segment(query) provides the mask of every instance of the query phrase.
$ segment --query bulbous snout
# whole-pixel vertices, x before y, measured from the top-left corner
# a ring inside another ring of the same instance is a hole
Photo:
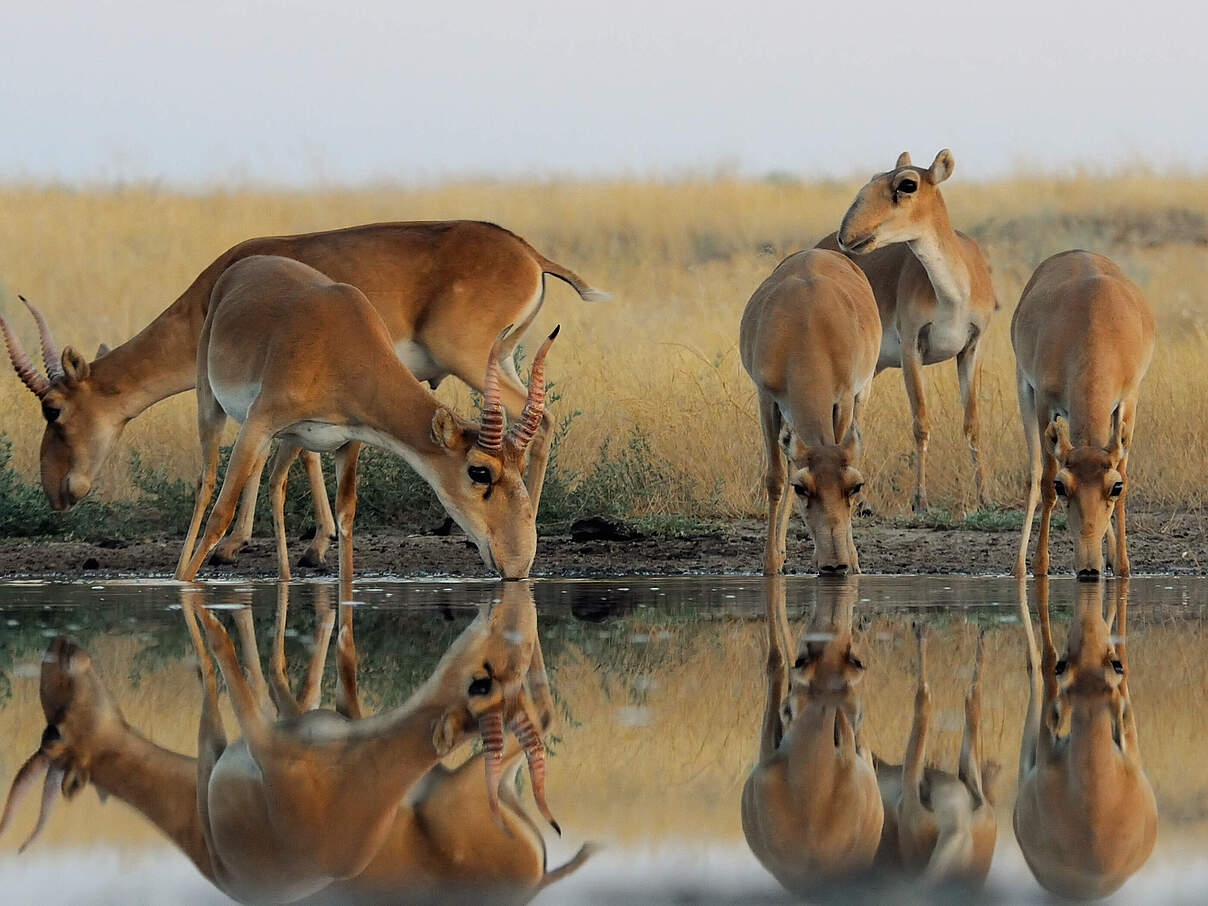
[[[1099,568],[1082,568],[1077,571],[1077,577],[1079,581],[1095,582],[1099,580],[1101,574]]]
[[[838,577],[842,577],[847,575],[849,571],[849,566],[845,563],[829,563],[819,566],[819,573],[821,576]]]
[[[530,522],[527,531],[523,531],[517,536],[506,538],[490,538],[478,544],[480,555],[486,565],[496,570],[502,579],[509,580],[519,580],[528,578],[535,557],[537,537],[535,526]]]
[[[89,477],[78,474],[69,473],[60,479],[44,475],[42,484],[45,495],[52,509],[62,512],[70,509],[87,496],[91,492],[92,483]]]

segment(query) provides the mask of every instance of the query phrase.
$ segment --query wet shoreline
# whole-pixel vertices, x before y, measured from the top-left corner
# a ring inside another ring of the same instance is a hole
[[[569,534],[541,536],[532,576],[573,578],[642,575],[751,575],[761,573],[765,537],[763,523],[753,519],[708,525],[679,536],[648,536],[626,541],[600,540],[577,541]],[[1004,575],[1014,564],[1018,536],[1017,532],[922,526],[894,520],[862,519],[854,527],[863,572],[873,574]],[[71,579],[116,577],[170,577],[179,554],[180,538],[162,537],[142,540],[94,542],[12,539],[0,545],[0,576]],[[360,532],[355,539],[355,572],[358,577],[388,576],[489,578],[493,576],[464,537],[411,534],[389,530]],[[1194,513],[1130,514],[1128,540],[1134,575],[1197,575],[1208,562],[1208,525]],[[198,578],[242,577],[271,578],[277,576],[272,541],[261,535],[247,545],[234,566],[205,566]],[[787,573],[811,574],[812,544],[795,522],[788,535]],[[1051,549],[1053,574],[1064,574],[1072,565],[1072,545],[1067,532],[1055,528]],[[335,570],[334,544],[323,569],[293,568],[293,578],[324,576]],[[306,543],[291,537],[291,559],[296,562]]]

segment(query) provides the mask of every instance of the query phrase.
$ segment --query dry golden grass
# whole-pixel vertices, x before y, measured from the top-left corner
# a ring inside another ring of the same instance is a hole
[[[550,662],[554,688],[568,715],[554,731],[558,738],[549,771],[549,802],[574,840],[585,838],[635,845],[663,840],[742,839],[738,802],[743,782],[755,762],[764,697],[765,628],[761,619],[668,624],[628,622],[626,636],[611,638],[587,651],[572,648]],[[1208,832],[1208,763],[1198,756],[1206,710],[1200,691],[1208,686],[1208,666],[1201,654],[1208,642],[1203,621],[1157,622],[1129,614],[1130,679],[1145,767],[1158,798],[1163,840]],[[117,638],[98,640],[91,650],[99,672],[131,724],[163,746],[194,753],[200,701],[194,669],[175,662],[144,673],[137,688],[129,682],[131,659],[142,643]],[[910,730],[914,689],[914,644],[909,614],[875,616],[856,642],[868,672],[863,684],[864,738],[878,754],[892,761],[901,759]],[[1027,700],[1023,630],[1015,623],[988,631],[983,691],[983,755],[1002,764],[996,794],[1002,837],[1008,839],[1021,728]],[[930,760],[948,770],[955,770],[975,643],[975,629],[955,613],[930,623],[929,664],[935,711],[929,749]],[[156,838],[155,830],[123,805],[102,806],[91,792],[61,807],[46,831],[49,845],[96,843],[101,827],[108,843],[136,847]],[[43,725],[35,678],[14,679],[14,698],[0,710],[0,783],[5,783],[38,742]],[[29,832],[37,812],[36,796],[15,817],[14,837]],[[1064,609],[1054,616],[1058,646],[1062,645]],[[223,696],[227,732],[238,733]],[[649,643],[632,643],[630,633],[649,635]]]
[[[633,181],[500,183],[473,182],[410,190],[271,192],[247,190],[189,195],[142,187],[100,190],[0,187],[0,302],[32,343],[32,326],[14,301],[18,290],[39,303],[61,337],[91,354],[101,340],[113,344],[129,336],[172,301],[218,253],[243,238],[389,219],[481,218],[499,222],[526,237],[541,251],[615,293],[609,302],[586,304],[553,280],[539,327],[561,322],[566,328],[548,369],[564,396],[560,406],[584,411],[563,449],[562,464],[576,469],[589,465],[605,438],[623,439],[635,425],[649,437],[653,452],[697,482],[699,498],[686,504],[700,515],[729,516],[759,512],[761,454],[751,386],[741,368],[736,345],[739,316],[751,292],[783,255],[810,245],[835,227],[859,182],[807,184],[718,178],[661,183]],[[1200,366],[1208,349],[1208,298],[1205,294],[1208,230],[1208,177],[1126,173],[965,183],[958,177],[945,188],[953,223],[984,241],[1003,308],[989,327],[981,426],[993,497],[1006,506],[1021,503],[1025,473],[1008,330],[1011,311],[1030,272],[1045,256],[1074,246],[1110,254],[1141,284],[1158,314],[1158,353],[1143,390],[1135,453],[1130,462],[1133,492],[1142,507],[1195,507],[1206,498],[1199,452],[1208,424],[1208,376]],[[881,513],[904,508],[913,481],[909,416],[899,371],[878,377],[865,425],[869,501]],[[192,396],[185,393],[134,422],[102,478],[102,495],[129,495],[128,450],[137,447],[148,464],[191,477],[197,462]],[[961,425],[953,364],[927,368],[933,433],[929,490],[934,500],[958,509],[972,503],[970,470]],[[0,383],[0,428],[13,439],[18,467],[33,478],[41,422],[33,399],[10,372]],[[685,500],[647,500],[651,513],[683,509]]]

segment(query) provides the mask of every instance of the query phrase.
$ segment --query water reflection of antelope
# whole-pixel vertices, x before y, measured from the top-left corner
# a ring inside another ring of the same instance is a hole
[[[336,711],[314,710],[334,616],[325,600],[319,601],[315,652],[299,695],[292,694],[284,669],[285,585],[281,586],[276,637],[267,682],[260,670],[249,610],[236,611],[246,678],[222,624],[185,594],[184,608],[201,666],[204,694],[197,760],[158,747],[126,723],[83,650],[61,636],[52,643],[43,662],[41,696],[48,725],[39,748],[18,773],[0,822],[2,830],[24,792],[46,771],[41,814],[29,844],[44,825],[59,788],[70,798],[91,781],[102,795],[115,795],[148,817],[217,887],[240,900],[287,902],[312,897],[334,902],[381,901],[425,891],[491,889],[525,899],[579,867],[589,854],[587,846],[563,867],[547,872],[542,835],[519,801],[513,778],[527,754],[534,793],[543,812],[544,750],[539,736],[553,715],[530,592],[526,586],[509,582],[498,605],[486,605],[450,647],[427,682],[401,708],[361,719],[350,608],[342,609],[338,648],[340,685]],[[227,684],[244,737],[227,745],[217,709],[216,676],[196,621],[200,619]],[[460,743],[481,733],[484,751],[453,770],[439,762]],[[503,734],[505,724],[513,729],[521,745]]]
[[[988,792],[999,767],[995,762],[983,763],[981,753],[981,697],[980,680],[984,655],[982,633],[978,635],[972,682],[965,703],[965,718],[957,775],[926,764],[928,732],[932,714],[932,700],[926,665],[926,631],[917,625],[918,669],[913,721],[903,764],[895,765],[877,760],[876,767],[885,813],[878,867],[922,880],[926,884],[955,883],[966,888],[981,888],[992,862],[997,833],[995,811]]]
[[[1014,810],[1014,831],[1027,862],[1040,884],[1058,895],[1075,898],[1099,898],[1114,892],[1149,859],[1158,829],[1155,797],[1141,762],[1135,717],[1128,689],[1128,673],[1124,642],[1127,581],[1116,582],[1110,614],[1103,615],[1103,583],[1079,583],[1076,613],[1071,615],[1064,656],[1058,660],[1050,623],[1047,578],[1037,578],[1036,585],[1043,649],[1039,652],[1027,607],[1026,587],[1020,582],[1020,610],[1027,636],[1030,697],[1020,750],[1019,789]]]
[[[760,740],[759,761],[745,783],[741,803],[743,830],[749,846],[761,863],[788,889],[798,894],[817,893],[818,887],[859,877],[873,862],[882,830],[883,808],[870,751],[860,739],[861,703],[857,688],[865,669],[852,647],[852,614],[857,592],[856,580],[821,580],[816,587],[816,607],[791,668],[785,668],[789,634],[783,577],[766,579],[768,640],[767,695]]]

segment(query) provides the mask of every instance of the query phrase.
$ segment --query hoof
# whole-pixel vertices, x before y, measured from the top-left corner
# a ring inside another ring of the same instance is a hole
[[[238,561],[238,554],[243,546],[242,544],[232,550],[220,546],[213,551],[208,559],[209,565],[224,566],[235,565]]]
[[[324,557],[320,556],[313,549],[308,548],[299,559],[296,564],[300,567],[311,568],[321,568],[325,566]]]

